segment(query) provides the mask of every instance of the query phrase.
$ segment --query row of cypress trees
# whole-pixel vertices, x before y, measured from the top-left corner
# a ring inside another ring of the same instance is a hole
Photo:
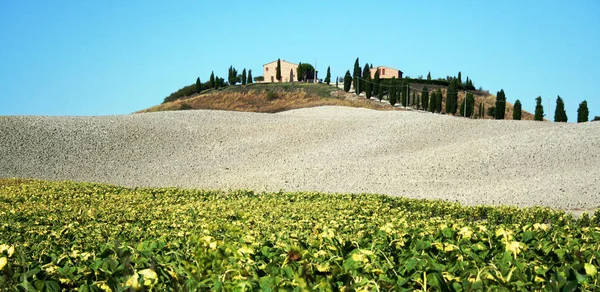
[[[362,70],[359,63],[359,57],[355,61],[352,75],[347,71],[344,77],[344,91],[349,92],[351,85],[354,84],[356,94],[358,95],[364,91],[367,99],[371,98],[374,93],[381,102],[383,96],[383,89],[380,83],[379,71],[376,72],[373,79],[371,79],[370,68],[367,62]],[[446,94],[446,113],[454,115],[459,111],[460,115],[468,117],[474,115],[475,99],[473,94],[469,92],[463,100],[459,108],[458,103],[458,94],[459,82],[462,83],[461,78],[461,72],[459,72],[458,78],[452,78],[448,86]],[[429,92],[425,85],[422,89],[420,98],[413,93],[412,103],[416,103],[417,108],[421,105],[423,109],[435,112],[440,113],[443,96],[441,90]],[[489,109],[491,114],[496,119],[504,119],[506,110],[506,96],[504,90],[497,91],[495,106]],[[408,89],[398,92],[399,89],[395,87],[388,88],[388,93],[390,104],[395,105],[398,101],[398,96],[400,96],[400,101],[403,106],[408,105],[408,97],[410,96],[408,84],[402,84],[402,87]],[[565,111],[563,99],[558,95],[554,121],[557,122],[567,122],[568,118]],[[589,119],[589,112],[586,101],[585,100],[579,105],[577,122],[587,122]],[[517,99],[513,106],[513,120],[521,120],[522,116],[522,103]],[[536,99],[536,106],[534,120],[543,121],[543,107],[541,103],[541,96]],[[484,116],[484,105],[480,102],[479,115]],[[468,85],[472,81],[467,78]],[[429,73],[427,79],[431,78]]]

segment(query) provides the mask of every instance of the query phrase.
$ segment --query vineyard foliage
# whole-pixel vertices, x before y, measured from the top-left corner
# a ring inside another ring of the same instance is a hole
[[[600,265],[600,212],[574,220],[570,214],[546,208],[527,208],[479,206],[469,207],[447,202],[418,200],[380,195],[352,195],[309,193],[257,193],[250,191],[217,191],[129,188],[87,183],[8,180],[0,180],[0,290],[40,291],[117,291],[140,290],[169,291],[230,290],[243,291],[306,290],[339,291],[407,290],[418,289],[436,291],[509,290],[600,290],[597,270]]]

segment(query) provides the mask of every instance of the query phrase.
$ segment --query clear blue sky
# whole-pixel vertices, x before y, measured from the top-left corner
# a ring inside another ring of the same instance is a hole
[[[575,121],[578,104],[585,99],[590,107],[590,118],[600,114],[600,73],[600,0],[549,1],[536,0],[522,1],[254,1],[136,1],[63,1],[1,0],[0,8],[0,115],[101,115],[126,114],[161,103],[165,96],[200,77],[205,82],[212,72],[226,78],[228,66],[252,69],[254,76],[262,75],[262,65],[279,58],[294,62],[317,62],[317,69],[323,74],[329,65],[334,76],[342,76],[358,56],[363,67],[365,62],[399,68],[411,77],[426,76],[430,70],[433,78],[462,73],[463,79],[469,76],[477,87],[481,86],[493,93],[503,88],[510,103],[520,98],[525,110],[533,112],[537,95],[543,96],[546,114],[553,119],[557,94],[565,100],[569,121]],[[548,113],[548,98],[552,106]]]

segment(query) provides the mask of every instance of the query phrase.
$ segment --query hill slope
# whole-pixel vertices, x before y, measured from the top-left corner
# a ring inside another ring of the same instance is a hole
[[[269,114],[198,110],[101,117],[0,117],[0,177],[14,177],[103,182],[131,186],[177,186],[194,188],[243,189],[279,191],[369,192],[420,198],[441,199],[469,204],[505,204],[522,206],[541,205],[568,209],[600,207],[600,123],[571,124],[522,121],[469,120],[427,113],[404,111],[379,111],[342,107],[318,107]]]
[[[403,109],[398,103],[394,109],[386,100],[380,102],[374,98],[367,100],[363,92],[360,97],[351,92],[347,93],[341,90],[342,84],[337,89],[334,85],[303,83],[255,83],[243,86],[231,86],[218,90],[206,90],[198,94],[174,101],[165,103],[143,110],[138,112],[147,112],[181,110],[198,109],[230,110],[235,111],[273,113],[289,110],[327,105],[357,107],[381,110]],[[478,107],[480,103],[484,103],[486,111],[490,106],[494,106],[496,97],[486,92],[477,92],[476,98],[475,113],[478,113]],[[513,107],[512,103],[507,103],[506,110],[506,119],[512,119],[512,113]],[[533,114],[523,110],[522,115],[522,120],[533,120]],[[463,91],[458,94],[458,103],[460,104],[465,95]],[[431,86],[430,90],[440,87],[445,96],[447,88],[440,86]],[[414,88],[422,88],[423,84],[411,84]],[[485,116],[486,120],[493,117]]]

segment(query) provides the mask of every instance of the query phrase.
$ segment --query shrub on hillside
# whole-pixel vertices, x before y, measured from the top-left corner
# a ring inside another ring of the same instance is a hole
[[[184,97],[189,96],[195,93],[196,93],[196,85],[194,84],[190,84],[192,85],[185,86],[177,91],[172,93],[164,99],[163,103],[171,102]]]
[[[490,106],[487,111],[487,114],[492,117],[495,118],[496,116],[496,107],[494,106]]]
[[[279,98],[279,96],[277,92],[271,91],[267,91],[266,94],[266,98],[268,101],[272,101]]]
[[[193,109],[190,105],[186,103],[183,103],[179,106],[179,110],[188,110]]]

